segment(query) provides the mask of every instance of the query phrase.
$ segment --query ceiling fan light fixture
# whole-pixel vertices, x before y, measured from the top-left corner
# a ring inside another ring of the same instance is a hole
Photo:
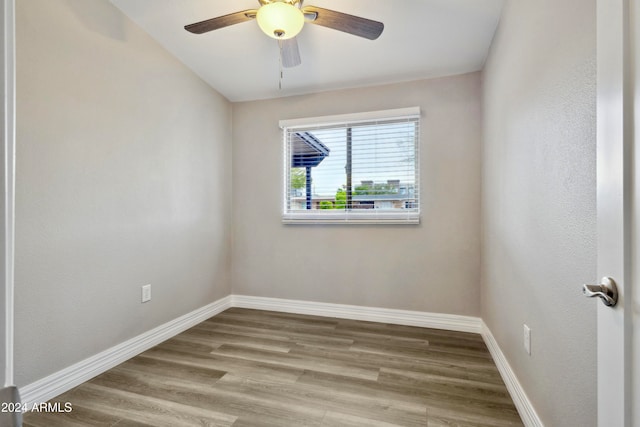
[[[280,1],[266,4],[259,8],[256,17],[259,26],[265,34],[275,39],[284,40],[293,38],[301,31],[304,24],[304,15],[300,9],[292,4]]]

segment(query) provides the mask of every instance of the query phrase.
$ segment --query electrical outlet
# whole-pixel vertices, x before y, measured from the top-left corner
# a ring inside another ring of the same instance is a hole
[[[147,284],[147,285],[142,286],[142,304],[151,300],[151,284]]]
[[[524,326],[523,330],[524,334],[524,348],[527,354],[531,356],[531,330],[525,323]]]

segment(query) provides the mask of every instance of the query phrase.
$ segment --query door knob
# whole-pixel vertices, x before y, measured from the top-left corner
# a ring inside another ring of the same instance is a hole
[[[612,278],[608,277],[603,277],[599,285],[595,285],[583,284],[583,294],[588,297],[600,297],[605,305],[612,307],[616,305],[618,299],[618,295],[616,283]]]

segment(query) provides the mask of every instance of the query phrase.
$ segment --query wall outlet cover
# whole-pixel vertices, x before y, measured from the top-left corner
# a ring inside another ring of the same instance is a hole
[[[142,286],[142,303],[147,302],[151,300],[151,285],[149,284]]]

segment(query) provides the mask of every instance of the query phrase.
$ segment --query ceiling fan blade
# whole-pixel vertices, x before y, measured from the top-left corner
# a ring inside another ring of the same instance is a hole
[[[295,67],[301,64],[301,59],[297,39],[295,36],[294,38],[283,40],[278,41],[279,45],[282,64],[283,68],[290,68]]]
[[[302,10],[306,17],[311,18],[308,22],[337,30],[372,40],[377,39],[385,28],[383,23],[335,11],[314,6],[305,6]]]
[[[254,19],[257,12],[256,10],[244,10],[246,11],[241,11],[195,23],[187,25],[183,28],[191,33],[200,34],[247,21]]]

